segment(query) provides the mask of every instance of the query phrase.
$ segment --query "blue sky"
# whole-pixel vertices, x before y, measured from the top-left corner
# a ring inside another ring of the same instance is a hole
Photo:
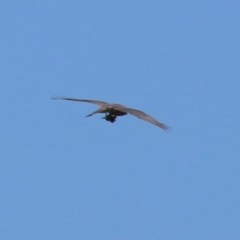
[[[94,240],[130,239],[197,240],[236,240],[240,239],[239,221],[240,217],[240,151],[239,102],[240,76],[239,71],[240,43],[240,30],[239,1],[109,1],[72,1],[53,0],[31,1],[10,1],[1,2],[0,18],[1,113],[0,207],[0,238],[10,240],[74,239]],[[87,114],[95,110],[95,106],[89,104],[58,101],[51,101],[51,96],[60,96],[95,99],[119,103],[145,111],[171,127],[171,132],[167,133],[156,127],[131,116],[119,118],[114,125],[102,120],[100,114],[86,119]]]

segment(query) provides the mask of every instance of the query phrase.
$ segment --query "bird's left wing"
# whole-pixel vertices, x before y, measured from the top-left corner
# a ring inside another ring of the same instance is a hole
[[[58,99],[63,100],[71,101],[82,102],[91,103],[96,105],[101,106],[105,104],[107,104],[107,103],[102,101],[96,100],[79,99],[75,98],[61,97],[53,97],[52,100],[60,100]]]

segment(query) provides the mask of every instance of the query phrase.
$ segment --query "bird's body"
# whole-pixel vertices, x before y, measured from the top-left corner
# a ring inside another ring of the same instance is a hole
[[[86,116],[89,117],[98,113],[104,113],[106,116],[102,118],[106,120],[113,123],[116,119],[119,116],[123,116],[129,114],[133,115],[139,118],[157,126],[161,128],[166,131],[167,130],[169,130],[169,127],[162,123],[158,121],[149,115],[139,110],[129,108],[119,104],[111,104],[106,102],[95,100],[80,99],[63,97],[59,97],[57,98],[51,98],[54,100],[58,99],[63,100],[81,102],[91,103],[100,106],[100,108],[88,115]]]

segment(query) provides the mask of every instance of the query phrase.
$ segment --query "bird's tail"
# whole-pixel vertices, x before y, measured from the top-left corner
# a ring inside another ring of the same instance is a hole
[[[100,109],[97,110],[87,115],[86,117],[89,117],[95,114],[100,113],[101,113]]]

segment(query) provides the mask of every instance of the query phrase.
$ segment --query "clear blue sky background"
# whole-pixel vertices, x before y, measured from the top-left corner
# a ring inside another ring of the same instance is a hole
[[[1,2],[0,15],[1,120],[0,125],[0,239],[7,240],[80,240],[153,240],[157,239],[168,240],[240,240],[240,95],[240,28],[239,1],[220,1],[214,0],[188,1],[136,1],[58,0],[26,1],[10,0]],[[95,106],[89,104],[58,101],[51,101],[51,97],[57,95],[115,102],[143,110],[170,126],[172,131],[167,133],[156,127],[131,116],[119,118],[114,125],[102,120],[100,114],[86,119],[87,114],[95,110]]]

